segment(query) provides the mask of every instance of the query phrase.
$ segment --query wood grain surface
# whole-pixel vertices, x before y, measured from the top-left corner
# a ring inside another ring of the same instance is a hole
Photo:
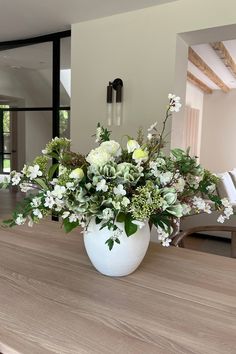
[[[68,235],[64,234],[58,223],[46,221],[32,229],[24,226],[13,229],[1,229],[0,236],[0,351],[4,354],[114,354],[217,354],[236,353],[236,260],[232,259],[173,247],[167,249],[151,243],[144,261],[137,271],[129,276],[121,278],[110,278],[97,273],[92,266],[86,255],[81,234],[77,230]]]

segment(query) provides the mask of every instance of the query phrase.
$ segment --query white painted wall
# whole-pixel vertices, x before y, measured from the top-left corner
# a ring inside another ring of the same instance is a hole
[[[215,91],[210,95],[205,95],[204,98],[203,121],[201,147],[201,157],[200,162],[207,168],[214,172],[221,172],[228,171],[236,167],[236,136],[235,138],[236,130],[236,89],[235,89],[226,94],[219,90]]]
[[[140,125],[147,127],[156,120],[161,124],[167,100],[167,93],[173,91],[185,98],[187,57],[187,46],[181,39],[181,49],[176,58],[176,50],[177,34],[184,32],[197,30],[236,23],[236,0],[217,1],[213,0],[180,0],[175,2],[96,20],[79,23],[72,26],[72,121],[71,128],[73,144],[73,148],[86,153],[94,141],[89,137],[94,133],[96,122],[106,123],[106,107],[105,100],[107,82],[121,76],[124,82],[124,123],[121,127],[113,129],[116,137],[126,133],[133,134]],[[181,138],[183,123],[183,111],[174,118],[173,130],[178,132],[175,136],[175,145],[181,144]],[[175,75],[175,63],[177,63],[178,70]],[[179,53],[184,57],[179,57]]]

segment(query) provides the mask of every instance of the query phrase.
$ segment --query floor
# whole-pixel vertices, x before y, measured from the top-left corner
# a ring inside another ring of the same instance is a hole
[[[230,257],[230,240],[212,237],[211,236],[201,235],[196,234],[186,238],[184,246],[187,248],[203,252],[216,254],[221,256]],[[14,191],[10,192],[7,190],[0,190],[0,221],[9,217],[12,211],[16,205],[23,197],[22,193]]]

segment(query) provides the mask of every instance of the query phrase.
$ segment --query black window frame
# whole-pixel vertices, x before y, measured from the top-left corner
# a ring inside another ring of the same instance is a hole
[[[5,108],[0,108],[0,174],[9,174],[3,172],[4,150],[3,127],[3,119],[4,111],[15,112],[40,111],[52,111],[52,138],[59,137],[60,135],[60,110],[66,110],[70,111],[70,106],[60,106],[60,68],[61,46],[61,38],[71,37],[71,30],[66,31],[58,32],[35,37],[10,41],[0,42],[0,52],[7,50],[41,43],[52,42],[52,106],[46,107],[29,107],[17,108],[13,107]]]

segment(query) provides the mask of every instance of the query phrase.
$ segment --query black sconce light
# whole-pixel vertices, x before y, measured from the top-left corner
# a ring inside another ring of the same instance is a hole
[[[123,82],[119,77],[112,82],[109,82],[109,84],[107,87],[107,122],[109,126],[113,124],[112,123],[113,121],[116,126],[121,126],[122,116],[122,94]],[[116,92],[115,106],[114,115],[114,119],[112,119],[113,117],[113,111],[112,107],[113,103],[113,90],[117,91]]]

